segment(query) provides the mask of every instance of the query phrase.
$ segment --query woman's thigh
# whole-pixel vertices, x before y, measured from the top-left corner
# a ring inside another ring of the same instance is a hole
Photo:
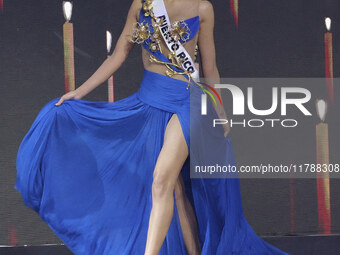
[[[154,182],[158,182],[165,183],[173,189],[175,185],[180,172],[185,161],[188,156],[188,148],[177,114],[173,114],[169,121],[165,131],[164,142],[156,163],[155,169],[153,174]]]

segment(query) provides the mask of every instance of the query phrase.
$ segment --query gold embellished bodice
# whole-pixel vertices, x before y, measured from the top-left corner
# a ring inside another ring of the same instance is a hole
[[[168,49],[160,32],[161,31],[164,20],[156,17],[153,13],[152,4],[152,0],[144,0],[142,8],[139,17],[139,21],[134,24],[133,33],[130,39],[132,42],[143,45],[143,61],[145,69],[172,77],[177,79],[190,81],[191,77],[191,73],[182,67],[182,59],[176,55],[176,49],[172,52]],[[169,25],[169,31],[168,35],[172,38],[167,38],[170,40],[181,43],[193,59],[195,59],[195,54],[197,42],[199,25],[199,16],[197,16],[184,20],[176,21]]]

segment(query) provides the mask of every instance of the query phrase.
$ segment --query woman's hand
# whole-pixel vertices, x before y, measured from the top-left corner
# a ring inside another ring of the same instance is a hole
[[[221,106],[219,106],[215,108],[218,116],[219,116],[220,119],[227,121],[227,123],[225,124],[223,124],[224,133],[224,137],[227,137],[228,133],[229,135],[230,130],[230,126],[229,121],[227,117],[227,115],[224,108]]]
[[[71,91],[63,95],[60,99],[55,105],[57,106],[61,105],[64,101],[72,98],[77,99],[81,99],[83,96],[78,89]]]

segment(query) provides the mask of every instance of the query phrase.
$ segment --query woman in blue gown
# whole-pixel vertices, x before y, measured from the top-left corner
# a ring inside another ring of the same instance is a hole
[[[182,67],[183,62],[173,58],[166,49],[166,42],[159,35],[159,19],[155,19],[152,10],[153,0],[134,0],[129,11],[125,26],[113,53],[83,85],[72,91],[47,103],[41,110],[20,145],[17,156],[17,180],[14,187],[20,192],[26,205],[35,210],[74,254],[148,254],[176,255],[185,254],[235,254],[242,255],[287,254],[259,238],[244,218],[238,178],[190,179],[190,166],[210,162],[209,153],[204,145],[217,144],[223,148],[218,161],[236,166],[228,126],[215,130],[206,125],[217,114],[212,104],[208,103],[208,119],[202,118],[199,112],[201,95],[205,93],[191,77],[192,72]],[[192,0],[164,1],[170,20],[182,20],[171,24],[171,39],[184,45],[187,52],[193,57],[197,43],[201,53],[203,73],[206,78],[218,78],[213,37],[214,15],[212,6],[208,1]],[[139,91],[124,99],[113,103],[102,101],[89,101],[80,99],[107,79],[125,60],[134,43],[141,43],[144,68],[144,74]],[[161,0],[154,0],[158,5]]]

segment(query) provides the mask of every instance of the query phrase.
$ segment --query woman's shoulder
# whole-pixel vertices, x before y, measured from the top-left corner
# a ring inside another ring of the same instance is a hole
[[[199,5],[199,11],[205,12],[213,10],[213,6],[211,2],[208,0],[200,0]]]
[[[132,11],[134,13],[134,17],[135,15],[137,22],[139,18],[139,14],[143,5],[143,0],[131,0],[131,4],[130,11]]]
[[[199,7],[199,15],[201,19],[205,19],[203,18],[208,17],[214,14],[214,11],[212,3],[208,0],[200,0]]]

